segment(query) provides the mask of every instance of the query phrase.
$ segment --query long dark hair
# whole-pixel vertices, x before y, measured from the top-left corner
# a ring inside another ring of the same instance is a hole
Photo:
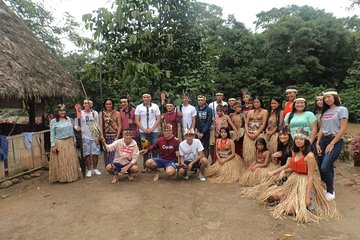
[[[279,151],[282,146],[286,146],[286,149],[291,150],[293,146],[293,140],[291,136],[290,132],[286,132],[288,133],[279,133],[278,136],[277,143],[278,141],[278,146],[277,150]],[[288,135],[289,137],[288,142],[285,144],[284,144],[281,142],[279,137],[281,136],[279,135]]]
[[[305,141],[304,145],[300,150],[300,148],[296,146],[295,141],[296,137],[295,135],[293,146],[293,150],[296,154],[297,153],[301,151],[305,157],[310,151],[311,153],[312,147],[310,141],[307,139],[305,139]]]
[[[276,125],[279,126],[280,122],[280,116],[282,109],[282,98],[277,96],[275,96],[271,98],[269,102],[269,110],[268,110],[270,114],[268,114],[267,123],[268,121],[271,116],[272,110],[271,105],[271,101],[274,100],[279,103],[279,106],[276,110],[275,108],[276,120]]]
[[[257,99],[257,101],[258,99],[260,103],[260,107],[264,109],[265,109],[265,108],[262,98],[258,97],[260,96],[255,96],[253,99],[253,101]]]
[[[315,115],[322,112],[322,107],[319,107],[317,104],[318,100],[319,101],[318,97],[320,97],[323,95],[317,95],[315,100],[314,105],[313,112]]]
[[[339,96],[335,94],[332,94],[332,95],[334,98],[334,103],[336,106],[340,106],[341,104]],[[321,118],[325,112],[331,107],[324,101],[323,103],[323,107],[321,113]],[[327,89],[323,92],[333,91],[337,91],[333,88],[328,88],[330,89]]]
[[[221,129],[222,130],[226,131],[227,135],[227,138],[230,138],[230,135],[229,128],[223,127],[221,127],[219,131],[219,133],[221,133]],[[221,136],[222,135],[220,135],[220,136]]]
[[[290,123],[293,117],[295,112],[296,112],[295,105],[296,101],[294,101],[292,105],[292,110],[289,116],[288,121],[289,126],[290,124]],[[307,103],[305,100],[305,106],[304,111],[305,113],[307,107]]]
[[[266,140],[263,138],[258,138],[255,143],[255,147],[257,150],[256,146],[257,148],[257,144],[262,144],[264,147],[263,151],[264,150],[265,151],[269,150],[267,148]]]
[[[115,107],[114,102],[111,98],[106,98],[103,103],[103,106],[105,110],[106,108],[105,109],[106,103],[107,101],[111,101],[112,105],[112,110],[114,110],[114,105]]]

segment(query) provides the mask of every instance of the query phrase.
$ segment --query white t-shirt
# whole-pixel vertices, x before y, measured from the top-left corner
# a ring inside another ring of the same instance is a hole
[[[81,124],[82,138],[91,140],[95,140],[95,137],[91,135],[90,128],[90,126],[93,124],[97,124],[99,127],[99,116],[97,111],[93,110],[92,110],[89,112],[88,113],[83,110],[81,112]],[[78,122],[76,119],[75,124],[76,128],[78,126]]]
[[[342,106],[337,106],[335,107],[331,109],[331,108],[325,111],[321,119],[322,119],[323,134],[327,134],[336,135],[339,131],[341,127],[340,124],[341,119],[345,118],[348,119],[348,115],[349,115],[347,108]]]
[[[147,107],[143,104],[139,104],[136,108],[135,111],[135,115],[140,117],[140,124],[145,128],[151,128],[155,125],[157,117],[158,116],[160,116],[160,110],[157,104],[153,103],[151,103],[149,107]],[[153,132],[158,132],[158,130],[156,127]],[[140,132],[144,132],[140,129],[139,130]]]
[[[200,140],[198,139],[193,139],[193,141],[191,145],[190,146],[187,142],[187,140],[182,141],[179,146],[179,152],[180,156],[183,156],[185,162],[189,162],[194,160],[198,157],[199,153],[200,152],[204,150],[204,148]]]
[[[215,102],[211,102],[209,105],[209,106],[213,111],[213,119],[218,116],[217,115],[216,109],[218,105],[217,101],[213,101]],[[223,101],[222,102],[222,106],[226,106],[228,105],[227,102]]]
[[[186,106],[182,105],[181,111],[182,113],[182,118],[183,130],[185,130],[189,128],[192,128],[192,118],[197,116],[196,108],[190,104]]]

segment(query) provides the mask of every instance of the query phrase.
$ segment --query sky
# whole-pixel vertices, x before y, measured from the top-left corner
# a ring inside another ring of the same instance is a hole
[[[356,15],[360,15],[360,7],[350,10],[346,9],[351,5],[351,0],[249,0],[200,0],[204,2],[217,5],[223,8],[223,15],[225,19],[228,14],[234,14],[237,20],[245,24],[245,26],[255,32],[255,30],[253,22],[256,20],[256,14],[262,11],[267,11],[273,8],[279,8],[294,4],[299,6],[308,5],[319,9],[323,9],[327,12],[333,13],[334,16],[339,18]],[[82,22],[82,15],[86,13],[90,13],[100,7],[110,7],[112,0],[44,0],[45,4],[45,7],[53,12],[55,17],[61,19],[64,12],[68,12],[75,17],[78,22]]]

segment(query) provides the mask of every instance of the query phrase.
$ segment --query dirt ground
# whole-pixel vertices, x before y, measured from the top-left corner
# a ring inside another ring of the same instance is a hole
[[[8,195],[0,201],[0,239],[68,239],[177,239],[281,239],[360,239],[360,232],[358,228],[358,221],[360,214],[358,203],[360,195],[360,168],[354,168],[351,163],[338,162],[336,169],[336,199],[338,207],[342,215],[342,219],[314,224],[301,225],[294,222],[290,217],[278,220],[272,217],[270,211],[259,206],[254,202],[241,196],[239,192],[240,188],[239,184],[212,184],[200,181],[194,176],[188,180],[170,180],[163,176],[157,183],[152,181],[152,174],[138,174],[132,183],[123,177],[118,184],[110,184],[111,177],[105,174],[68,184],[50,184],[47,180],[48,175],[47,171],[43,171],[41,177],[23,181],[9,188],[0,190],[0,196]]]

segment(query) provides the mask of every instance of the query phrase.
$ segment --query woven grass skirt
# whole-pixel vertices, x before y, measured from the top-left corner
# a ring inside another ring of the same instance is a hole
[[[238,181],[242,173],[244,172],[245,168],[244,164],[242,160],[239,155],[235,154],[235,157],[221,165],[217,162],[212,165],[205,170],[205,176],[207,177],[207,181],[211,183],[233,183]]]
[[[261,194],[259,195],[257,199],[261,204],[265,204],[268,199],[275,194],[283,192],[285,194],[281,199],[278,205],[273,208],[273,216],[276,218],[281,218],[290,214],[294,215],[294,220],[300,223],[318,222],[322,220],[327,220],[337,218],[340,216],[337,210],[335,201],[327,201],[324,194],[324,189],[322,186],[321,181],[318,175],[314,175],[314,182],[311,194],[311,200],[312,210],[310,211],[306,206],[305,200],[307,184],[308,179],[307,175],[303,175],[295,173],[292,173],[284,184],[280,186],[273,185]]]
[[[243,154],[244,162],[247,169],[255,160],[256,158],[256,148],[255,144],[256,140],[251,140],[247,134],[244,134],[243,149]],[[262,133],[256,138],[262,138],[266,139],[264,133]]]
[[[259,168],[258,168],[254,171],[248,170],[245,172],[244,173],[239,180],[239,182],[242,186],[247,187],[252,187],[259,184],[265,179],[267,179],[267,173],[279,167],[271,163],[269,163],[267,167]]]
[[[277,152],[278,142],[278,134],[277,132],[273,134],[272,134],[269,141],[267,141],[267,147],[271,154],[274,154],[272,153]]]
[[[79,170],[79,163],[77,154],[76,149],[74,146],[74,142],[72,138],[69,138],[61,140],[57,139],[55,144],[58,150],[58,154],[50,153],[49,174],[49,182],[72,182],[78,180],[80,175]]]

